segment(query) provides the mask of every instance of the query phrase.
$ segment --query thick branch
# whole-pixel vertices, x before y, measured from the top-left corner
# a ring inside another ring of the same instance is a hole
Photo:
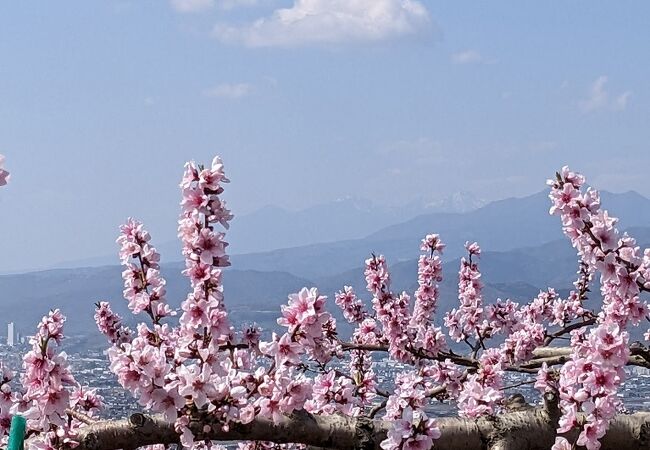
[[[258,418],[249,424],[231,424],[228,430],[224,431],[221,425],[208,419],[191,423],[190,427],[197,438],[219,441],[239,440],[268,441],[283,443],[299,442],[304,444],[331,448],[354,449],[357,444],[371,439],[370,434],[362,432],[364,428],[371,429],[373,421],[342,416],[314,416],[302,411],[286,418],[276,424],[271,421]],[[99,450],[132,449],[146,445],[179,443],[179,437],[172,424],[165,421],[159,416],[153,416],[137,413],[126,419],[95,423],[80,430],[78,450]]]
[[[497,441],[493,444],[490,446],[489,450],[518,450],[518,447],[510,440],[504,438]]]
[[[225,432],[218,424],[207,420],[190,424],[199,439],[208,439],[217,441],[246,440],[272,441],[278,443],[301,443],[316,447],[344,450],[380,449],[379,444],[385,437],[389,424],[383,421],[339,416],[313,416],[303,411],[284,419],[276,424],[264,419],[256,419],[248,425],[234,424]],[[559,412],[550,404],[543,408],[532,408],[510,412],[497,416],[484,417],[474,420],[450,417],[437,419],[441,434],[441,438],[435,441],[435,448],[439,450],[476,450],[491,449],[548,450],[555,440]],[[80,444],[76,450],[94,450],[133,449],[144,445],[178,443],[178,437],[172,425],[157,417],[135,414],[129,419],[95,423],[81,430],[79,434]],[[619,450],[623,448],[631,450],[647,449],[650,445],[650,413],[638,413],[631,415],[619,415],[612,421],[608,433],[602,440],[602,450]],[[578,431],[573,431],[568,437],[575,438]]]
[[[650,367],[650,350],[645,347],[644,345],[639,342],[636,342],[630,345],[630,352],[632,356],[635,356],[649,364],[645,367]]]
[[[66,413],[73,418],[87,425],[92,424],[96,422],[96,419],[93,418],[85,414],[70,408],[66,409]]]

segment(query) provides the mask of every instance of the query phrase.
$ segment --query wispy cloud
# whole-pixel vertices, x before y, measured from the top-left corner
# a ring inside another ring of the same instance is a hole
[[[584,113],[594,112],[600,110],[609,110],[620,111],[625,110],[632,94],[631,90],[619,94],[613,95],[608,92],[606,85],[608,81],[608,77],[603,75],[599,77],[591,84],[587,97],[583,99],[579,102],[579,108]]]
[[[476,50],[469,49],[452,54],[452,62],[456,64],[476,64],[485,62],[485,58]]]
[[[485,64],[495,64],[498,62],[496,58],[487,57],[477,50],[473,49],[466,49],[452,54],[451,59],[452,63],[460,65]]]
[[[195,13],[204,11],[213,8],[215,4],[214,0],[169,0],[172,8],[179,12],[184,13]]]
[[[627,91],[615,97],[612,104],[612,108],[616,110],[622,110],[626,109],[630,97],[631,97],[632,93],[631,91]]]
[[[214,36],[224,42],[237,43],[252,47],[288,47],[355,42],[375,42],[417,33],[430,25],[429,13],[423,4],[416,0],[295,0],[292,7],[275,10],[271,15],[242,26],[219,24],[214,28]]]
[[[250,94],[253,90],[253,86],[246,83],[237,83],[233,84],[225,83],[202,91],[204,96],[213,98],[236,99],[242,98]]]
[[[230,10],[239,7],[248,7],[257,5],[259,2],[259,0],[220,0],[218,6],[222,9],[226,10]]]

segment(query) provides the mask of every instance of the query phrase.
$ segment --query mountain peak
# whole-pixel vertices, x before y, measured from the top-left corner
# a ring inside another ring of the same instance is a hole
[[[428,202],[423,205],[425,210],[434,210],[438,212],[444,212],[463,213],[472,211],[480,208],[486,205],[488,203],[483,199],[479,198],[471,192],[467,191],[460,191],[451,194],[446,197]]]

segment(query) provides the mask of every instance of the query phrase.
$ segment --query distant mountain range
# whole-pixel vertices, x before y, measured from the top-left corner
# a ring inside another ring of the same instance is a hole
[[[334,274],[359,266],[372,252],[381,253],[397,261],[409,259],[418,251],[419,241],[427,233],[438,233],[447,244],[446,259],[462,256],[464,241],[476,240],[487,250],[506,250],[527,246],[534,246],[562,237],[559,219],[548,214],[550,203],[546,190],[526,197],[501,200],[474,209],[483,202],[468,194],[457,194],[427,209],[427,202],[422,200],[399,209],[378,207],[365,200],[347,199],[293,212],[270,206],[251,214],[235,218],[227,235],[234,266],[238,269],[287,271],[301,277],[312,278]],[[633,191],[619,194],[601,192],[604,206],[620,219],[623,227],[650,226],[650,200]],[[90,267],[116,264],[117,258],[115,254],[57,264],[56,268]],[[176,240],[160,243],[154,239],[154,243],[161,253],[164,262],[181,261],[180,243]],[[462,208],[469,210],[464,212],[450,212]]]
[[[489,303],[498,297],[526,301],[550,285],[565,294],[572,286],[577,266],[577,258],[567,239],[562,236],[559,219],[548,215],[549,200],[544,192],[527,197],[503,200],[466,213],[429,213],[382,229],[362,238],[232,256],[233,267],[226,270],[223,278],[227,301],[234,323],[256,322],[267,328],[274,326],[280,305],[286,302],[287,295],[305,286],[316,286],[330,298],[345,285],[352,285],[366,299],[363,261],[373,252],[386,254],[391,269],[394,292],[405,290],[412,293],[417,285],[418,242],[426,233],[439,232],[447,245],[439,311],[444,312],[457,305],[457,271],[465,240],[477,240],[484,248],[480,261],[485,287],[485,298]],[[0,337],[5,335],[4,323],[13,321],[22,334],[32,333],[36,323],[50,308],[61,308],[68,317],[68,333],[82,337],[81,345],[96,346],[105,344],[93,326],[93,303],[99,300],[109,300],[120,314],[129,317],[125,302],[122,298],[121,268],[116,265],[98,267],[72,268],[0,276]],[[602,193],[604,207],[621,219],[620,228],[626,229],[644,248],[650,246],[650,201],[634,192],[621,194]],[[162,271],[168,282],[168,298],[173,307],[178,307],[187,293],[188,282],[181,274],[183,262],[163,263]],[[591,301],[598,302],[597,287]],[[341,319],[341,327],[344,332],[349,330]]]
[[[527,197],[506,199],[491,203],[479,209],[466,213],[433,213],[421,215],[407,221],[389,226],[360,239],[315,244],[278,250],[232,256],[233,266],[239,269],[270,270],[280,270],[311,279],[332,275],[358,267],[373,252],[383,254],[392,261],[402,261],[412,259],[418,254],[419,242],[427,233],[438,233],[447,245],[444,256],[447,260],[459,257],[465,252],[463,246],[466,241],[477,241],[485,251],[502,251],[531,246],[537,246],[563,237],[559,218],[549,215],[550,202],[545,191]],[[650,226],[650,200],[631,190],[623,194],[601,193],[603,205],[615,216],[621,218],[621,227]]]
[[[6,322],[14,322],[18,331],[23,335],[32,334],[38,321],[51,309],[60,308],[67,317],[66,329],[68,335],[85,337],[87,345],[102,346],[106,342],[96,329],[93,318],[95,302],[108,300],[115,310],[132,325],[136,323],[122,296],[121,266],[100,267],[53,270],[23,274],[0,276],[0,336],[6,337]],[[235,323],[259,321],[266,326],[273,325],[281,303],[286,300],[288,294],[313,283],[286,273],[228,270],[225,276],[225,286],[229,299],[228,306]],[[178,262],[162,266],[162,272],[167,281],[167,297],[173,308],[178,308],[188,293],[189,283],[181,273],[182,267]]]
[[[422,199],[396,207],[379,206],[368,200],[350,197],[296,211],[290,211],[277,207],[269,206],[250,214],[234,218],[228,236],[229,240],[232,244],[232,254],[239,254],[265,251],[320,243],[362,238],[373,232],[423,214],[442,213],[465,213],[486,206],[484,201],[467,192],[459,192],[441,199]]]
[[[437,213],[459,213],[471,211],[485,205],[484,201],[467,192],[459,192],[442,199],[423,198],[398,207],[380,206],[368,200],[356,198],[345,198],[296,211],[291,211],[275,206],[267,206],[247,215],[235,215],[227,237],[230,253],[237,254],[272,251],[278,249],[363,238],[368,234],[422,214]],[[64,262],[48,268],[67,268],[112,265],[118,260],[114,254]],[[154,243],[161,253],[164,261],[170,262],[181,260],[180,243],[176,240],[161,243],[154,238]]]
[[[486,205],[486,201],[477,197],[471,193],[467,192],[458,192],[442,199],[432,199],[428,200],[424,199],[419,200],[416,204],[421,204],[426,211],[430,213],[434,212],[451,213],[464,213],[478,209]]]

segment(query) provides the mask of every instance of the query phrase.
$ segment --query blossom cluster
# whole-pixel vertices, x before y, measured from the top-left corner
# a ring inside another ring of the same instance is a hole
[[[434,420],[428,418],[424,410],[425,390],[432,390],[434,382],[447,383],[457,389],[459,377],[445,377],[445,371],[452,363],[443,364],[433,361],[446,347],[445,337],[440,327],[435,325],[433,319],[439,293],[438,283],[442,280],[442,266],[440,255],[444,247],[438,235],[430,234],[423,239],[421,249],[424,253],[418,261],[418,288],[414,295],[415,301],[412,308],[410,304],[411,297],[404,292],[396,296],[390,289],[390,274],[385,258],[381,255],[375,255],[366,261],[365,276],[368,290],[372,296],[373,315],[366,313],[361,302],[350,287],[338,294],[337,303],[350,321],[357,324],[353,336],[349,367],[351,377],[355,382],[359,408],[353,410],[355,414],[370,403],[379,391],[369,352],[365,349],[387,344],[389,353],[395,359],[413,364],[417,362],[420,367],[411,378],[400,380],[402,387],[388,397],[385,418],[393,423],[387,439],[382,444],[382,448],[427,448],[439,434]],[[408,392],[417,392],[417,396],[404,403]],[[351,384],[343,380],[343,386]],[[409,387],[409,380],[414,383]],[[346,399],[346,404],[352,402]]]
[[[311,399],[305,405],[306,410],[315,414],[321,414],[330,415],[338,412],[347,415],[358,415],[359,410],[355,396],[355,382],[350,377],[338,376],[333,369],[327,372],[316,376],[313,382]]]
[[[114,313],[107,302],[99,302],[96,306],[95,318],[99,331],[106,336],[112,346],[108,351],[111,371],[115,374],[120,385],[134,395],[142,406],[163,414],[171,421],[177,419],[177,412],[185,405],[178,388],[178,375],[175,370],[176,365],[173,361],[178,336],[168,324],[164,324],[163,320],[176,314],[166,302],[166,282],[160,273],[160,255],[151,243],[151,236],[140,221],[130,218],[120,228],[120,234],[117,240],[120,259],[124,268],[122,275],[124,286],[123,294],[130,310],[135,315],[143,313],[150,319],[151,324],[140,323],[134,332],[122,325],[122,319]]]
[[[349,343],[340,337],[336,319],[327,311],[327,299],[317,288],[305,288],[289,296],[277,321],[280,330],[267,336],[254,324],[237,329],[230,323],[223,286],[224,268],[230,265],[225,237],[232,215],[221,197],[227,180],[221,160],[216,157],[209,167],[187,162],[180,186],[182,197],[178,229],[190,290],[177,312],[168,305],[165,280],[160,273],[160,257],[142,223],[130,218],[120,229],[119,254],[123,267],[124,297],[132,314],[146,319],[131,330],[106,302],[96,303],[95,319],[99,330],[108,340],[110,367],[120,384],[134,396],[145,409],[162,414],[175,428],[184,447],[199,450],[223,450],[208,437],[216,423],[223,431],[258,419],[278,422],[298,411],[321,415],[372,416],[384,410],[383,419],[391,424],[381,449],[430,449],[440,434],[438,422],[425,413],[429,401],[455,402],[460,416],[472,419],[503,412],[506,396],[505,375],[506,371],[537,372],[534,383],[541,392],[558,394],[562,415],[557,433],[581,429],[575,443],[558,436],[553,450],[582,446],[595,450],[621,405],[616,393],[624,381],[624,366],[630,360],[629,329],[650,317],[641,293],[650,290],[650,249],[642,253],[633,238],[618,232],[615,219],[601,208],[598,192],[584,188],[584,178],[565,167],[551,182],[552,213],[561,216],[563,228],[581,257],[575,288],[565,298],[549,287],[527,302],[497,299],[491,303],[484,299],[479,259],[482,251],[477,242],[467,242],[458,275],[458,307],[437,317],[442,277],[442,252],[445,247],[438,234],[427,234],[421,242],[417,271],[417,287],[414,292],[393,293],[388,262],[383,255],[374,255],[365,261],[365,284],[371,298],[368,306],[350,285],[333,296],[346,321],[355,327]],[[11,414],[25,414],[30,432],[37,436],[29,445],[41,449],[72,447],[81,423],[75,417],[75,411],[92,417],[101,406],[101,396],[75,382],[65,353],[59,351],[65,317],[53,310],[39,325],[23,364],[22,390],[12,387],[13,373],[0,364],[0,435],[4,444]],[[396,375],[392,389],[381,386],[373,362],[373,352],[388,352],[389,357],[412,367]],[[555,339],[571,337],[571,357],[568,362],[542,358],[541,370],[535,354],[548,349]],[[598,315],[586,307],[588,288],[598,272],[604,305]],[[239,444],[242,450],[297,447],[258,442]],[[449,349],[446,338],[470,348],[465,355]],[[0,166],[0,186],[8,176]],[[212,427],[196,425],[206,418]]]
[[[434,419],[428,417],[424,410],[427,397],[426,388],[427,384],[424,378],[414,371],[396,375],[395,384],[395,393],[389,397],[386,407],[385,419],[393,421],[393,425],[388,432],[387,439],[381,443],[381,448],[385,450],[401,449],[410,450],[426,450],[431,448],[434,440],[440,438],[440,431]]]
[[[18,399],[18,395],[13,389],[11,384],[15,376],[15,373],[3,363],[0,362],[0,445],[6,446],[6,436],[9,430],[11,422],[11,409]]]
[[[449,312],[445,317],[445,325],[449,330],[450,336],[457,342],[472,338],[480,339],[484,332],[483,328],[485,316],[485,311],[483,307],[481,274],[478,268],[478,264],[472,258],[480,256],[481,250],[477,243],[471,243],[467,242],[465,246],[470,257],[461,259],[461,266],[459,276],[459,292],[458,297],[460,301],[460,307]]]
[[[617,390],[624,380],[624,368],[629,356],[627,327],[638,324],[648,316],[648,304],[640,299],[640,291],[650,289],[650,268],[647,258],[642,257],[634,239],[616,229],[617,220],[602,209],[598,192],[590,188],[583,190],[585,178],[565,167],[548,183],[551,187],[550,197],[553,203],[550,212],[561,217],[564,232],[571,240],[585,266],[585,274],[600,272],[600,282],[603,307],[597,318],[597,326],[586,333],[584,329],[572,332],[572,360],[560,368],[559,390],[563,415],[560,424],[559,432],[565,432],[578,425],[577,412],[583,412],[587,419],[576,443],[592,450],[600,448],[599,440],[604,434],[619,405]]]
[[[297,355],[294,349],[300,349],[315,361],[322,363],[326,363],[338,352],[336,334],[336,321],[325,309],[326,297],[319,294],[316,288],[309,289],[304,288],[298,293],[290,295],[288,304],[281,307],[282,316],[277,321],[279,325],[287,328],[287,332],[280,338],[280,342],[284,341],[287,354],[283,354],[282,347],[273,342],[264,353],[276,357],[276,363],[280,364],[289,358],[296,362]]]
[[[63,331],[65,318],[59,310],[53,310],[40,321],[36,335],[30,338],[31,349],[23,357],[23,369],[21,377],[21,390],[12,391],[10,383],[15,375],[7,368],[2,366],[2,380],[0,380],[0,437],[6,432],[10,423],[10,415],[19,414],[26,418],[28,434],[37,436],[29,442],[29,449],[49,450],[73,444],[76,432],[83,424],[76,419],[75,412],[91,419],[102,407],[102,397],[93,389],[84,388],[76,382],[69,365],[66,353],[56,349],[64,338]],[[4,436],[1,441],[6,444]]]
[[[11,382],[15,375],[12,371],[1,362],[0,363],[0,445],[5,446],[7,443],[6,438],[11,422],[11,415],[10,411],[12,406],[16,400],[16,394],[12,391]],[[0,187],[7,185],[9,178],[9,172],[4,169],[4,163],[5,157],[0,153]]]
[[[175,315],[165,300],[165,281],[159,273],[159,255],[150,242],[150,236],[139,222],[130,219],[122,228],[118,241],[124,266],[125,296],[133,313],[146,312],[151,320],[151,327],[141,322],[133,339],[115,339],[125,333],[108,307],[100,302],[97,314],[98,326],[114,345],[110,350],[111,368],[116,374],[120,383],[134,394],[142,405],[154,411],[163,413],[167,419],[175,423],[184,445],[192,446],[195,434],[189,429],[189,414],[204,409],[223,421],[225,428],[230,420],[251,420],[254,414],[251,408],[242,413],[247,403],[246,371],[242,370],[251,365],[251,358],[247,351],[236,349],[233,331],[224,308],[220,268],[229,265],[225,249],[224,233],[215,230],[215,224],[226,228],[232,216],[219,196],[223,191],[222,184],[227,182],[220,159],[216,158],[208,169],[191,162],[186,165],[181,187],[183,196],[179,231],[186,263],[185,275],[189,278],[192,290],[182,304],[178,327],[165,323],[163,319]],[[248,344],[260,339],[255,330],[249,329],[246,337]]]
[[[120,227],[121,233],[117,241],[120,247],[119,255],[124,268],[122,275],[124,282],[124,297],[128,302],[129,309],[135,314],[142,312],[147,313],[155,324],[159,324],[161,319],[174,314],[165,300],[166,291],[165,287],[166,283],[165,279],[161,276],[159,263],[160,255],[150,243],[151,236],[144,228],[142,223],[130,217],[125,224]]]
[[[390,289],[390,273],[384,255],[378,255],[366,260],[365,276],[368,290],[373,297],[372,304],[375,314],[372,318],[368,316],[358,325],[354,336],[357,341],[369,344],[374,343],[387,343],[390,355],[399,361],[411,363],[421,356],[435,357],[448,346],[441,328],[435,325],[432,319],[435,312],[439,293],[439,284],[442,280],[442,266],[440,255],[444,247],[438,235],[427,235],[422,241],[421,250],[425,253],[420,256],[418,263],[418,287],[414,294],[415,300],[411,308],[411,296],[404,292],[396,296]],[[377,321],[382,327],[377,327]]]
[[[420,250],[425,253],[420,256],[418,262],[418,287],[414,294],[415,301],[409,324],[409,331],[414,337],[414,347],[428,356],[435,356],[447,347],[446,341],[440,327],[434,325],[433,318],[436,311],[439,294],[439,284],[442,280],[442,264],[441,255],[445,246],[437,234],[429,234],[422,240]]]
[[[100,302],[96,304],[96,311],[94,317],[99,330],[108,339],[111,344],[122,344],[131,341],[131,330],[122,324],[122,318],[117,314],[113,312],[108,302]]]
[[[98,304],[96,319],[99,329],[113,345],[109,351],[111,367],[121,385],[132,393],[145,408],[164,414],[167,420],[174,423],[184,446],[202,448],[207,444],[200,436],[201,430],[191,429],[190,422],[195,415],[208,414],[226,430],[232,422],[247,423],[258,417],[276,420],[296,410],[322,407],[313,393],[311,380],[298,372],[308,359],[324,364],[340,352],[335,320],[324,309],[326,298],[315,289],[304,289],[290,296],[278,322],[288,330],[280,336],[274,335],[270,341],[262,341],[259,328],[247,326],[239,333],[231,326],[225,306],[221,270],[229,264],[224,233],[232,216],[220,196],[227,181],[220,159],[216,158],[208,168],[190,162],[186,165],[181,185],[182,195],[179,237],[182,241],[186,267],[183,273],[189,278],[191,290],[182,304],[177,326],[167,321],[174,314],[165,301],[165,283],[159,272],[159,255],[151,244],[149,235],[140,223],[131,219],[123,226],[118,240],[122,262],[125,266],[125,297],[133,314],[144,312],[150,317],[150,324],[141,323],[134,334],[123,326],[119,317],[103,302]],[[271,364],[254,368],[260,358]]]
[[[445,246],[441,241],[439,235],[435,234],[428,234],[422,241],[420,249],[427,254],[421,255],[418,261],[418,288],[415,293],[415,303],[411,320],[411,326],[416,326],[431,319],[436,310],[439,288],[438,283],[442,282],[442,262],[440,256]]]
[[[359,299],[351,286],[344,286],[343,290],[338,292],[335,296],[335,302],[343,311],[344,316],[347,321],[351,323],[357,323],[361,322],[368,317],[368,313],[363,308],[363,302]]]
[[[409,336],[404,332],[407,328],[409,321],[409,310],[410,296],[405,292],[399,295],[394,294],[390,289],[390,274],[386,260],[383,255],[374,256],[366,260],[365,274],[367,285],[367,289],[373,296],[372,303],[378,322],[382,325],[383,336],[388,344],[390,356],[405,362],[410,360],[410,356],[406,350],[406,346],[410,343]]]
[[[424,382],[437,384],[436,396],[456,400],[461,416],[474,417],[498,412],[503,401],[503,377],[507,369],[531,359],[536,348],[543,346],[549,335],[547,330],[551,325],[560,326],[587,317],[579,293],[575,291],[570,293],[567,299],[562,299],[551,289],[541,292],[530,304],[520,305],[508,299],[489,304],[483,302],[481,277],[477,259],[482,251],[477,243],[466,243],[468,257],[462,259],[459,274],[459,293],[460,307],[444,316],[451,339],[468,343],[477,362],[477,370],[468,376],[452,360],[433,361],[445,357],[446,343],[442,329],[434,325],[435,304],[438,293],[438,283],[442,280],[441,263],[438,255],[444,246],[437,235],[427,235],[423,241],[421,249],[427,253],[421,256],[418,266],[418,289],[415,294],[416,301],[411,309],[409,303],[410,298],[406,293],[396,296],[390,289],[390,275],[385,258],[380,255],[367,260],[365,273],[368,291],[372,294],[374,315],[354,315],[363,310],[363,304],[350,287],[339,293],[337,303],[357,326],[353,336],[353,344],[357,344],[350,358],[363,353],[364,348],[386,345],[391,356],[401,361],[417,365]],[[485,350],[488,340],[499,334],[507,335],[502,344],[495,348]]]
[[[4,169],[4,163],[5,159],[4,155],[0,154],[0,187],[7,185],[9,181],[10,176],[9,172]]]

